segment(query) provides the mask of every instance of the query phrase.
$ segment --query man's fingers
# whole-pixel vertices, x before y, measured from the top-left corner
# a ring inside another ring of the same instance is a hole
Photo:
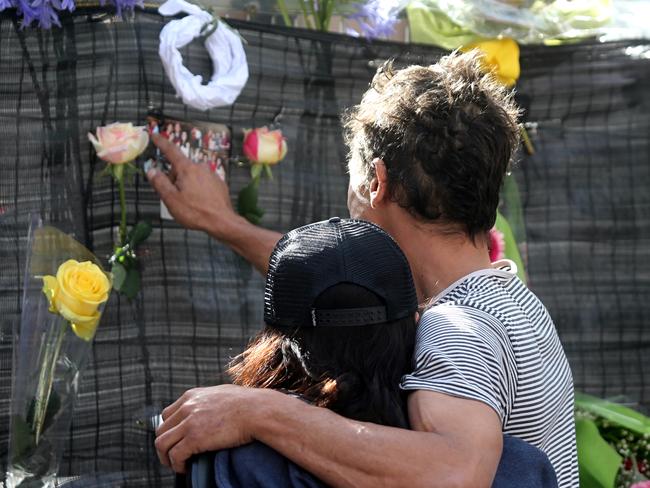
[[[156,438],[154,443],[155,445],[157,455],[159,459],[160,463],[171,468],[171,464],[168,457],[168,449],[164,446],[160,440],[163,438],[158,437],[160,438]]]
[[[184,474],[185,472],[186,461],[194,454],[193,450],[190,448],[189,444],[185,438],[183,438],[171,448],[168,454],[171,464],[172,469],[177,473]]]
[[[179,408],[172,412],[168,414],[167,409],[164,410],[162,415],[164,420],[159,426],[156,431],[156,435],[159,436],[171,430],[181,423],[187,416],[187,409]]]
[[[168,176],[156,169],[150,169],[147,173],[147,177],[150,183],[166,204],[177,196],[178,190],[168,177]]]
[[[171,467],[172,463],[169,457],[169,452],[184,436],[183,427],[180,425],[175,428],[169,430],[161,434],[157,434],[155,441],[155,446],[160,462],[165,465]]]
[[[159,148],[171,165],[173,170],[178,172],[191,165],[192,163],[181,151],[179,146],[177,146],[167,139],[159,134],[152,134],[152,142]]]
[[[202,390],[199,388],[192,388],[194,389],[187,390],[174,402],[168,406],[163,410],[161,415],[164,422],[168,419],[184,404],[189,400],[193,398],[196,392]]]

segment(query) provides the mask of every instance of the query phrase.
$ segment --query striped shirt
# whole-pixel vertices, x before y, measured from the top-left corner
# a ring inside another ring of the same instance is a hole
[[[428,390],[483,402],[495,410],[502,421],[503,432],[519,438],[539,448],[547,454],[555,470],[560,488],[579,486],[573,405],[573,385],[571,372],[552,320],[542,303],[516,276],[516,265],[509,261],[499,261],[493,268],[474,272],[453,284],[433,300],[433,306],[425,311],[418,327],[415,352],[415,371],[402,379],[402,388],[406,390]]]

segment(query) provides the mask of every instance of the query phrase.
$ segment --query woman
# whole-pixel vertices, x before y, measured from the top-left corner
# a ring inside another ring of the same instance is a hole
[[[290,232],[279,241],[270,259],[265,292],[265,327],[253,340],[245,351],[235,359],[229,371],[235,384],[251,387],[278,389],[318,406],[324,407],[353,419],[408,429],[405,392],[399,389],[400,378],[411,370],[416,328],[417,299],[408,262],[396,243],[381,228],[367,222],[334,218],[327,221],[309,225]],[[248,487],[324,487],[319,480],[263,444],[254,444],[199,457],[191,467],[191,486]],[[518,458],[505,467],[529,467],[538,479],[545,465],[552,472],[549,462],[542,453],[520,441],[505,439],[504,452],[513,454]],[[529,452],[512,451],[511,442],[517,442],[533,450],[537,465],[525,462]],[[516,472],[517,484],[502,483],[498,486],[554,486],[531,483]]]

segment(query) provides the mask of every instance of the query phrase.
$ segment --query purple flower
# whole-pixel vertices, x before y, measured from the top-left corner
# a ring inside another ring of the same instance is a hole
[[[63,10],[67,10],[71,12],[75,10],[75,5],[74,0],[51,0],[53,5],[56,9],[61,11]]]
[[[144,0],[111,0],[110,2],[115,6],[117,15],[121,17],[124,11],[128,11],[132,12],[136,6],[144,9]],[[100,5],[104,6],[108,2],[105,0],[100,0]]]
[[[15,7],[15,5],[13,1],[11,0],[0,0],[0,11],[2,11],[6,9]]]
[[[357,4],[357,11],[348,17],[348,19],[356,21],[359,25],[362,35],[367,38],[372,39],[389,36],[393,33],[396,22],[399,9],[394,1],[388,0],[369,0],[367,3]]]
[[[53,0],[15,0],[18,13],[22,18],[22,27],[29,27],[35,20],[42,29],[50,29],[52,25],[61,26],[57,13],[59,9],[57,4],[53,4]]]
[[[45,29],[50,29],[52,25],[61,26],[56,10],[51,1],[47,0],[36,0],[33,5],[35,7],[36,15],[36,20],[38,20],[39,27]]]

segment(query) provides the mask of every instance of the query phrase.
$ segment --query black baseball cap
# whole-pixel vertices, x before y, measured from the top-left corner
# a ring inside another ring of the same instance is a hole
[[[278,327],[345,326],[358,326],[389,322],[413,316],[418,306],[415,289],[408,261],[396,242],[384,231],[376,225],[366,221],[334,217],[326,221],[310,224],[291,231],[278,242],[270,258],[265,291],[264,320],[267,325]],[[354,307],[318,309],[315,304],[322,293],[337,285],[345,283],[362,287],[378,297],[383,305],[377,306],[377,301],[371,306],[361,303]]]

